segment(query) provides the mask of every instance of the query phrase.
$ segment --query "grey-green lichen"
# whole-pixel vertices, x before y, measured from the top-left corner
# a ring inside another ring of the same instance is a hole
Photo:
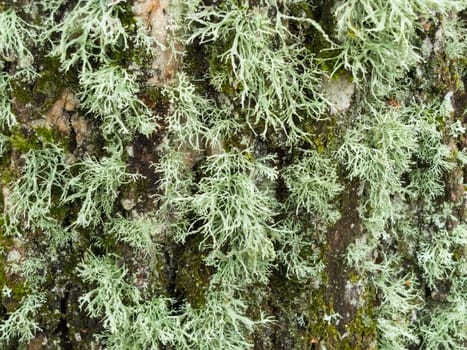
[[[0,345],[74,348],[141,349],[337,349],[462,349],[466,346],[465,313],[467,223],[465,213],[465,100],[460,77],[465,70],[465,1],[412,0],[408,1],[356,0],[309,3],[299,0],[225,0],[221,2],[126,0],[26,0],[13,6],[0,2],[0,164],[2,195],[0,270],[1,304]],[[340,88],[349,91],[344,104],[329,95]]]

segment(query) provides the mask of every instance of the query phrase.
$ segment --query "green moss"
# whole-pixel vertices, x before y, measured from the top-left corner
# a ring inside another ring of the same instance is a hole
[[[329,35],[333,34],[335,30],[335,21],[330,8],[334,5],[334,1],[320,0],[321,4],[318,6],[313,2],[313,6],[307,2],[301,2],[294,6],[291,6],[291,12],[299,18],[302,17],[302,13],[306,13],[306,18],[310,18],[317,21],[323,30],[325,32]],[[313,26],[309,26],[304,32],[305,38],[305,46],[321,60],[331,59],[331,58],[335,57],[335,50],[330,50],[330,44],[323,35],[317,32]]]
[[[7,284],[8,286],[7,282],[8,282],[5,271],[5,263],[3,257],[0,260],[0,290],[4,288]]]
[[[221,58],[220,60],[221,55],[228,51],[229,47],[230,40],[223,41],[215,42],[210,48],[210,56],[208,62],[209,72],[211,77],[214,77],[220,74],[229,77],[234,77],[234,72],[231,64],[227,64]],[[219,92],[224,94],[229,97],[234,98],[241,93],[243,87],[239,84],[231,84],[229,81],[225,80],[220,88]],[[196,63],[197,59],[193,62],[195,67],[199,67],[193,69],[193,65],[191,66],[192,70],[200,76],[207,74],[202,71],[196,71],[198,70],[202,70],[203,66],[198,63]],[[196,58],[194,55],[193,58]]]
[[[308,303],[309,307],[307,311],[308,325],[306,336],[307,343],[315,340],[321,343],[330,345],[334,343],[336,339],[339,339],[340,335],[335,325],[329,324],[324,320],[325,316],[335,314],[332,305],[332,301],[326,298],[324,289],[314,290],[310,293],[310,299]]]
[[[10,97],[13,102],[13,107],[22,108],[18,116],[20,117],[24,115],[26,119],[40,119],[60,97],[65,89],[77,90],[77,80],[74,76],[74,72],[71,71],[65,72],[60,71],[60,63],[57,58],[45,56],[44,52],[39,51],[37,59],[41,68],[38,76],[35,80],[34,84],[30,84],[21,80],[16,79],[12,79],[10,93]],[[27,111],[22,110],[27,107]]]
[[[71,70],[65,72],[61,70],[60,61],[57,57],[47,56],[46,53],[42,53],[40,61],[40,65],[41,69],[39,77],[36,79],[33,90],[36,106],[38,106],[36,116],[38,118],[42,117],[61,96],[64,90],[79,91],[79,86],[75,71]]]
[[[359,308],[354,318],[346,328],[350,336],[343,343],[343,350],[362,349],[367,349],[369,350],[376,349],[377,329],[377,325],[375,317],[375,305],[376,301],[375,295],[375,291],[368,289],[360,298],[364,301],[364,305]]]
[[[8,184],[12,182],[16,179],[17,173],[14,169],[12,169],[7,165],[2,165],[0,168],[0,179],[2,184]],[[3,203],[3,195],[4,194],[0,193],[0,198],[2,202]],[[2,208],[3,206],[3,205],[2,203]]]
[[[20,80],[12,80],[11,83],[11,87],[10,96],[14,104],[23,105],[27,105],[34,102],[34,95],[31,91],[30,86],[26,83]]]
[[[310,118],[304,118],[302,122],[299,125],[308,135],[309,140],[317,151],[321,154],[328,152],[336,147],[340,141],[336,132],[338,125],[338,121],[336,117],[329,115],[329,117],[325,119],[317,121]]]
[[[132,65],[138,65],[136,66],[151,68],[151,65],[153,58],[148,52],[145,47],[137,47],[133,41],[129,41],[127,49],[115,50],[109,53],[109,57],[114,64],[126,67]],[[131,3],[124,2],[120,4],[120,9],[118,16],[123,26],[132,37],[135,37],[138,30],[137,23],[133,12],[131,8]]]
[[[176,290],[183,295],[187,302],[191,304],[195,308],[201,308],[205,305],[206,299],[206,295],[209,285],[210,276],[212,275],[212,268],[205,265],[204,258],[204,254],[198,250],[199,240],[198,238],[188,241],[188,244],[183,247],[179,247],[182,251],[181,255],[178,259],[178,272],[176,278]]]
[[[43,127],[38,127],[34,129],[38,140],[41,144],[48,143],[54,143],[58,144],[63,145],[64,141],[56,130],[51,128]]]
[[[19,278],[15,279],[10,278],[7,283],[12,292],[14,303],[14,308],[16,309],[21,300],[31,292],[31,290],[27,283],[23,280]]]
[[[112,64],[117,65],[124,67],[131,65],[136,65],[140,67],[149,67],[152,61],[150,56],[146,52],[144,48],[139,48],[132,46],[124,50],[116,51],[112,52],[111,56],[110,56]]]
[[[47,59],[44,58],[41,62],[43,68],[40,73],[40,76],[37,78],[34,89],[35,94],[43,94],[48,96],[52,99],[58,99],[63,88],[67,85],[65,77],[63,73],[59,71],[60,63],[58,59],[54,57],[51,57]]]
[[[22,153],[26,153],[30,150],[37,150],[41,148],[43,144],[48,143],[57,143],[62,145],[66,143],[67,140],[60,136],[56,130],[49,128],[40,126],[33,129],[19,129],[13,130],[9,138],[11,144],[14,149]]]
[[[25,133],[21,131],[16,131],[11,134],[10,138],[10,142],[13,148],[18,151],[22,153],[27,153],[29,150],[34,149],[40,149],[40,144],[36,137],[32,135],[25,135]]]
[[[332,349],[350,350],[357,349],[376,349],[376,323],[374,319],[374,295],[370,294],[361,297],[365,299],[365,305],[359,308],[355,317],[346,327],[347,335],[343,336],[332,321],[326,321],[325,317],[335,313],[332,306],[333,301],[326,297],[326,292],[322,289],[318,290],[312,290],[310,298],[308,302],[309,307],[307,311],[306,318],[308,322],[308,327],[304,339],[304,343],[295,348],[311,349],[308,344],[321,344]]]

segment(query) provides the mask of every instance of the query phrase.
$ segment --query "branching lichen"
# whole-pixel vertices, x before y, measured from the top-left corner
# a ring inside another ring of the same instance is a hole
[[[49,33],[42,33],[46,37],[52,37],[56,32],[59,36],[59,40],[54,44],[50,54],[59,57],[62,64],[62,70],[68,71],[74,64],[81,63],[81,71],[92,70],[92,65],[94,62],[105,63],[110,61],[108,54],[108,50],[125,50],[128,45],[128,35],[121,21],[118,16],[121,10],[121,1],[116,1],[111,3],[104,0],[80,0],[58,25],[49,29]]]
[[[11,100],[9,96],[9,93],[11,89],[10,84],[10,77],[6,74],[0,72],[0,126],[4,128],[10,128],[16,124],[17,122],[16,118],[11,109]]]
[[[231,86],[237,93],[235,98],[243,108],[247,121],[252,129],[257,130],[264,137],[270,129],[286,132],[289,141],[293,143],[300,138],[306,137],[306,133],[300,128],[300,121],[310,117],[319,119],[327,107],[320,90],[321,79],[323,74],[316,64],[312,55],[299,44],[289,44],[289,41],[300,41],[299,37],[291,33],[284,22],[302,19],[287,16],[280,12],[277,6],[270,10],[276,14],[272,19],[268,14],[268,8],[240,6],[233,1],[227,1],[219,8],[206,7],[189,17],[194,30],[187,42],[198,41],[202,44],[215,43],[226,50],[212,52],[223,68],[226,64],[229,69],[211,70],[211,82],[220,92],[224,92],[226,86]]]
[[[245,316],[247,305],[241,300],[234,297],[230,292],[220,291],[208,295],[205,307],[201,309],[195,309],[189,306],[184,310],[186,318],[184,328],[188,336],[190,346],[198,349],[202,348],[208,350],[222,349],[233,350],[248,349],[253,346],[248,340],[247,335],[252,333],[256,326],[270,322],[267,318],[263,318],[257,321],[252,320]]]
[[[157,226],[154,220],[142,217],[131,219],[129,219],[120,216],[113,218],[104,226],[107,233],[118,240],[127,244],[132,248],[139,252],[147,254],[153,253],[155,248],[155,244],[153,241],[153,237],[157,232]]]
[[[338,219],[339,214],[331,204],[335,198],[342,192],[343,188],[338,182],[336,170],[332,163],[331,159],[325,157],[314,151],[309,151],[303,153],[303,158],[285,168],[283,175],[285,182],[290,193],[288,200],[297,213],[301,210],[305,210],[308,214],[314,214],[322,217],[326,220],[333,222]]]
[[[461,1],[443,1],[419,0],[407,2],[398,1],[388,2],[384,0],[353,0],[339,2],[334,12],[334,16],[337,20],[336,27],[337,36],[341,44],[337,58],[336,70],[342,66],[351,71],[355,82],[362,88],[368,80],[368,88],[374,96],[381,97],[388,96],[396,87],[397,81],[404,77],[407,71],[422,60],[416,45],[416,31],[419,26],[418,17],[424,15],[430,16],[433,11],[447,12],[452,9],[459,9],[466,5]]]
[[[13,312],[9,316],[7,320],[0,325],[0,341],[8,342],[16,338],[22,343],[26,343],[33,338],[36,332],[40,330],[38,322],[34,319],[37,315],[40,309],[45,302],[45,294],[41,293],[32,293],[23,299],[20,306]]]
[[[31,52],[31,46],[36,39],[36,27],[25,21],[16,13],[14,9],[11,8],[6,10],[0,9],[0,22],[2,25],[2,29],[0,32],[0,58],[5,61],[10,62],[17,62],[18,67],[17,76],[31,81],[37,74],[32,66],[34,59],[33,55]]]
[[[250,160],[248,152],[230,152],[209,157],[202,170],[207,176],[198,183],[198,193],[192,197],[192,208],[197,217],[192,233],[200,233],[204,237],[201,245],[211,251],[207,257],[208,264],[219,267],[215,281],[224,285],[240,286],[245,283],[250,283],[258,280],[263,282],[267,281],[268,272],[275,257],[274,246],[274,238],[280,233],[279,229],[274,227],[273,220],[277,204],[267,188],[258,185],[261,181],[274,180],[278,173],[266,163],[272,159]]]
[[[68,172],[69,165],[67,164],[65,152],[58,146],[52,143],[47,143],[44,148],[36,150],[34,149],[25,154],[25,165],[22,171],[22,175],[13,185],[9,197],[9,204],[6,209],[9,225],[15,226],[21,223],[22,227],[27,228],[33,227],[38,228],[51,216],[51,210],[58,200],[60,196],[59,192],[65,185],[69,179]]]
[[[65,184],[65,190],[61,198],[64,203],[78,201],[80,207],[76,219],[73,224],[84,227],[93,226],[101,222],[101,215],[109,217],[113,209],[114,202],[118,195],[118,189],[120,185],[136,180],[139,176],[136,174],[131,174],[126,171],[126,164],[121,160],[119,151],[111,150],[111,155],[98,160],[89,156],[73,166],[79,173]]]
[[[115,135],[133,135],[136,131],[147,136],[153,132],[157,125],[151,111],[147,107],[138,97],[139,88],[134,76],[130,74],[122,68],[108,65],[93,71],[88,70],[84,71],[80,74],[80,80],[82,105],[89,113],[102,119],[102,132],[108,137]]]

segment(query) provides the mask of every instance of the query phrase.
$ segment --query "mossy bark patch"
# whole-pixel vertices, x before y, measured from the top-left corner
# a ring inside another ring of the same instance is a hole
[[[356,238],[360,237],[362,231],[360,218],[357,209],[359,205],[359,185],[357,180],[347,184],[346,189],[342,195],[340,212],[342,213],[341,218],[328,230],[327,237],[326,269],[327,273],[327,285],[326,296],[328,300],[332,300],[334,312],[338,314],[336,321],[337,327],[341,336],[348,332],[347,328],[355,318],[358,310],[359,300],[361,292],[358,288],[354,288],[351,282],[354,271],[345,263],[345,255],[349,244],[354,242]]]

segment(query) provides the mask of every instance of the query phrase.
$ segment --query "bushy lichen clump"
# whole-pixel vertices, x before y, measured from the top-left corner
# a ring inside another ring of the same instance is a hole
[[[171,2],[168,11],[156,0],[43,0],[0,7],[0,164],[2,192],[1,302],[0,347],[36,346],[46,336],[51,347],[126,349],[173,349],[330,348],[359,349],[377,346],[382,349],[463,349],[466,344],[466,264],[467,226],[465,214],[465,95],[433,88],[437,74],[429,69],[446,60],[459,77],[464,71],[465,29],[461,11],[467,8],[465,1],[378,1],[361,0],[335,1],[315,6],[300,0],[202,2],[197,0]],[[154,77],[154,63],[148,57],[167,51],[178,69],[167,82]],[[73,87],[55,83],[54,94],[60,100],[51,102],[43,83],[61,70]],[[330,108],[340,83],[350,87],[351,108]],[[423,65],[422,57],[430,63],[431,40],[436,40],[436,63]],[[54,75],[47,71],[47,60],[56,60]],[[461,86],[458,78],[444,86]],[[145,174],[145,186],[136,186]],[[431,77],[419,77],[425,69]]]
[[[78,1],[64,19],[56,25],[48,28],[42,35],[44,37],[58,35],[60,39],[56,42],[52,39],[52,48],[51,55],[59,57],[62,64],[62,69],[69,70],[74,64],[81,64],[81,71],[91,70],[93,62],[105,63],[111,60],[108,54],[111,50],[123,50],[127,48],[128,34],[121,20],[118,16],[121,11],[121,1],[109,2],[102,0],[93,0],[89,1]],[[53,16],[54,9],[67,4],[69,1],[63,0],[61,1],[55,1],[50,5],[43,1],[43,5],[46,10],[51,8]]]
[[[120,67],[104,66],[99,69],[94,71],[85,71],[80,74],[80,83],[82,90],[80,95],[83,107],[89,110],[89,114],[102,118],[102,123],[101,127],[104,135],[108,137],[116,133],[122,135],[128,134],[131,135],[138,132],[144,135],[150,135],[155,129],[156,125],[155,121],[150,112],[142,101],[138,99],[137,95],[139,88],[134,76],[133,76]]]
[[[416,30],[422,25],[418,19],[421,15],[428,17],[434,16],[435,12],[446,14],[450,11],[463,9],[466,3],[462,1],[452,1],[446,2],[423,0],[389,2],[382,0],[351,0],[351,1],[338,1],[334,14],[336,18],[337,36],[341,44],[338,56],[338,64],[336,69],[342,65],[352,73],[355,82],[363,88],[366,86],[369,91],[376,96],[383,97],[396,87],[397,81],[404,77],[409,70],[421,59],[417,42]],[[363,83],[368,79],[368,84]]]
[[[197,41],[202,44],[214,42],[225,51],[221,52],[212,44],[212,54],[218,68],[210,71],[210,82],[221,92],[228,87],[234,89],[233,99],[239,102],[243,111],[243,116],[249,126],[265,137],[269,129],[285,132],[288,141],[293,143],[300,137],[306,137],[306,133],[300,129],[300,121],[309,118],[319,119],[325,110],[326,104],[319,88],[323,76],[311,52],[304,49],[302,37],[290,31],[284,22],[291,21],[311,23],[319,30],[318,35],[324,34],[318,24],[310,19],[294,17],[282,12],[288,11],[273,3],[269,6],[249,7],[235,1],[227,1],[215,8],[206,7],[188,17],[194,29],[187,42]]]
[[[31,52],[31,47],[37,39],[37,27],[23,20],[12,7],[1,11],[0,14],[0,21],[2,24],[2,30],[0,36],[0,58],[3,66],[6,62],[17,62],[17,71],[15,75],[17,77],[31,79],[36,75],[33,65],[34,58]]]

